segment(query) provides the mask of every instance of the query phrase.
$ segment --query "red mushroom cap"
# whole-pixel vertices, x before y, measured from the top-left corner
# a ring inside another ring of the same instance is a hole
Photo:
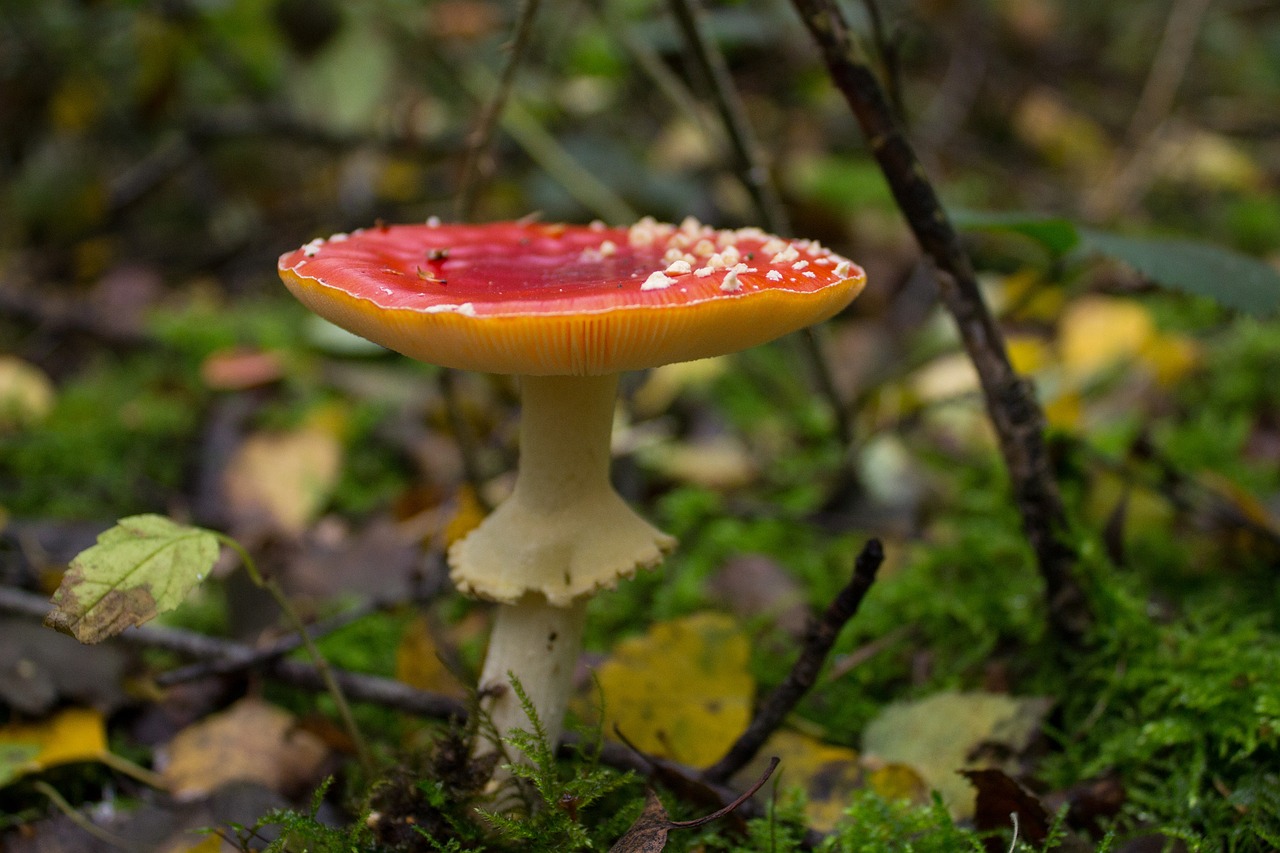
[[[596,375],[712,356],[745,349],[830,317],[850,302],[866,284],[863,270],[812,241],[787,241],[756,229],[714,230],[689,218],[678,227],[646,219],[629,228],[508,222],[480,225],[419,225],[383,226],[315,241],[280,258],[279,274],[297,298],[321,316],[368,339],[419,360],[460,369],[531,375]]]

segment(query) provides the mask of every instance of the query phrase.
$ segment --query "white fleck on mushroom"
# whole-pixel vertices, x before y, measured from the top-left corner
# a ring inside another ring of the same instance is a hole
[[[720,286],[721,291],[732,292],[738,291],[741,287],[741,283],[736,272],[730,269],[726,274]]]
[[[770,270],[766,273],[766,278],[770,280],[775,282],[783,280],[783,275],[778,270],[774,269]]]
[[[656,290],[665,289],[675,283],[674,279],[669,277],[661,271],[654,271],[641,286],[642,291]]]
[[[688,274],[693,271],[691,264],[682,258],[673,262],[666,268],[665,273],[669,275],[677,275]]]

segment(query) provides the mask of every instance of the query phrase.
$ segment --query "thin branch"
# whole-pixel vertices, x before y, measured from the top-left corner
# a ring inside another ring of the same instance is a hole
[[[509,99],[517,71],[528,47],[540,0],[522,0],[517,16],[516,29],[508,49],[508,57],[497,84],[482,111],[476,126],[471,135],[458,186],[455,215],[461,222],[471,218],[480,186],[480,164],[490,149],[499,119]]]
[[[871,27],[872,38],[895,113],[899,121],[907,123],[907,116],[902,88],[900,68],[897,49],[888,35],[878,0],[863,0],[862,4],[867,11]]]
[[[632,59],[634,63],[677,110],[715,142],[717,147],[727,144],[719,125],[709,123],[696,98],[682,79],[665,63],[657,50],[646,42],[634,36],[625,21],[621,20],[616,3],[605,0],[591,0],[590,4],[602,21],[607,32]]]
[[[726,131],[734,161],[734,168],[763,218],[766,230],[776,234],[789,234],[791,229],[787,214],[769,176],[769,171],[760,154],[760,147],[746,116],[745,109],[734,85],[723,56],[706,32],[705,14],[698,0],[670,0],[670,5],[690,55],[710,87],[710,94]]]
[[[161,687],[169,687],[206,678],[231,675],[238,672],[261,667],[294,651],[304,645],[301,633],[293,631],[264,646],[256,647],[244,647],[249,651],[245,655],[201,661],[162,672],[155,677],[155,683]],[[308,630],[313,638],[318,639],[337,631],[384,607],[384,603],[370,600],[308,626]]]
[[[698,0],[670,0],[670,5],[690,54],[703,77],[708,81],[710,93],[728,139],[736,173],[750,195],[767,231],[785,236],[791,232],[789,217],[772,181],[769,170],[760,154],[761,150],[723,56],[706,31],[705,14]],[[802,348],[811,366],[819,391],[827,401],[835,419],[838,436],[846,449],[852,445],[855,437],[847,409],[836,388],[834,377],[816,332],[809,327],[801,331]]]
[[[475,439],[470,425],[463,416],[456,388],[454,370],[443,367],[437,375],[437,386],[443,401],[448,422],[461,458],[464,478],[469,486],[477,503],[486,514],[492,511],[493,507],[486,498],[484,486],[485,479],[480,465]]]
[[[1013,486],[1014,496],[1046,590],[1049,624],[1062,643],[1069,646],[1080,646],[1093,620],[1088,602],[1074,575],[1077,554],[1067,539],[1067,520],[1044,440],[1044,418],[1030,382],[1019,376],[1011,366],[1000,329],[983,301],[973,266],[916,155],[894,119],[891,106],[834,0],[791,0],[819,48],[834,83],[846,99],[919,244],[937,267],[941,298],[956,323],[967,352],[979,376],[985,400]]]
[[[857,612],[884,559],[883,547],[878,539],[870,539],[856,559],[851,579],[828,606],[820,619],[810,624],[802,651],[785,679],[760,705],[748,726],[721,759],[703,771],[702,778],[722,784],[753,759],[768,738],[813,686],[841,630]]]
[[[465,720],[467,715],[464,703],[451,697],[416,689],[395,680],[332,668],[333,678],[350,700],[370,703],[429,718]],[[255,649],[242,643],[210,637],[185,630],[150,625],[128,630],[106,641],[144,648],[156,648],[191,658],[214,659],[252,654]],[[298,688],[325,693],[327,687],[319,670],[311,664],[290,660],[273,660],[263,665],[259,670],[267,677]],[[6,587],[0,587],[0,611],[43,621],[51,606],[46,597]]]

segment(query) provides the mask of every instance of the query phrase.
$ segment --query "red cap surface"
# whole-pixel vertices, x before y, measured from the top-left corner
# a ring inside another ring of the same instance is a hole
[[[677,227],[647,219],[629,228],[508,222],[480,225],[416,225],[382,226],[312,242],[279,258],[279,272],[287,287],[309,308],[337,325],[415,359],[454,368],[526,375],[596,375],[712,356],[745,349],[830,317],[850,302],[866,283],[862,269],[811,241],[787,241],[756,229],[716,230],[689,219]]]

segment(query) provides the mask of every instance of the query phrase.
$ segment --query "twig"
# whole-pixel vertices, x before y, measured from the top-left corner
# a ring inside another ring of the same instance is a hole
[[[167,687],[216,676],[223,676],[258,667],[292,652],[303,645],[302,635],[296,631],[288,634],[267,645],[254,648],[246,647],[246,655],[206,660],[172,669],[158,674],[154,680],[159,687]],[[346,626],[383,607],[381,603],[370,600],[309,626],[308,630],[313,638],[321,638]]]
[[[443,401],[448,422],[461,458],[464,477],[471,489],[476,502],[486,514],[494,509],[486,497],[484,487],[485,480],[479,462],[475,440],[470,427],[462,413],[457,394],[454,371],[450,368],[442,368],[437,375],[437,385]]]
[[[863,0],[862,4],[867,11],[871,27],[872,39],[879,57],[883,76],[886,82],[890,98],[897,118],[905,125],[908,121],[902,89],[900,69],[897,50],[888,36],[878,0]]]
[[[495,129],[502,112],[509,99],[516,73],[527,49],[540,0],[522,0],[518,14],[515,32],[508,49],[508,57],[497,85],[482,110],[479,120],[468,141],[468,148],[460,176],[454,215],[461,221],[467,221],[472,215],[480,183],[479,174],[481,162],[490,149]]]
[[[785,679],[761,704],[747,727],[721,759],[703,771],[702,777],[709,781],[722,783],[752,760],[767,739],[780,725],[800,700],[814,685],[825,661],[841,630],[856,613],[865,595],[874,582],[876,574],[885,557],[881,541],[873,538],[868,541],[856,559],[851,579],[828,606],[820,620],[811,623],[800,655]]]
[[[733,156],[735,171],[750,195],[767,231],[777,234],[789,234],[791,230],[789,218],[760,154],[760,148],[723,56],[706,32],[705,15],[699,0],[669,0],[689,53],[710,87],[710,94],[721,119]],[[820,392],[827,401],[835,419],[838,436],[846,449],[853,444],[853,427],[845,405],[839,396],[831,369],[816,333],[811,327],[801,331],[802,348],[811,366]]]
[[[734,168],[764,219],[766,230],[780,235],[791,231],[787,214],[770,179],[768,170],[760,156],[760,148],[746,116],[744,107],[733,83],[723,56],[706,33],[705,14],[698,0],[670,0],[670,4],[688,51],[710,88],[710,93],[727,135],[734,161]]]
[[[1050,627],[1064,647],[1081,646],[1093,620],[1086,597],[1074,576],[1077,554],[1066,538],[1067,520],[1043,438],[1044,417],[1030,382],[1019,376],[1011,366],[1000,329],[984,303],[970,259],[908,141],[896,123],[882,88],[865,60],[834,0],[791,0],[820,49],[835,86],[842,92],[859,124],[899,206],[921,246],[937,268],[941,297],[956,323],[967,352],[979,376],[985,400],[1013,486],[1014,496],[1045,587]]]
[[[636,65],[668,100],[677,109],[719,146],[725,143],[720,126],[709,123],[696,98],[683,81],[663,60],[660,54],[649,44],[633,35],[624,21],[620,19],[617,4],[606,0],[591,0],[590,5],[600,18],[606,30],[629,55]]]
[[[330,667],[333,679],[350,700],[364,702],[430,718],[465,720],[467,715],[464,703],[451,697],[416,689],[395,680]],[[108,641],[146,648],[160,649],[188,657],[212,659],[252,654],[255,649],[242,643],[210,637],[185,630],[149,625],[145,627],[127,630]],[[262,665],[261,670],[265,676],[295,687],[320,692],[327,690],[324,679],[315,665],[291,660],[274,660]],[[42,621],[51,609],[47,598],[7,587],[0,587],[0,611]]]
[[[1127,153],[1119,151],[1099,183],[1086,197],[1085,208],[1091,217],[1108,219],[1125,210],[1138,196],[1153,174],[1153,150],[1161,141],[1164,122],[1174,105],[1177,91],[1189,66],[1204,17],[1212,0],[1175,0],[1171,7],[1162,37],[1126,132]]]
[[[1137,142],[1151,133],[1174,106],[1177,90],[1185,76],[1204,17],[1212,0],[1175,0],[1171,8],[1163,35],[1127,131],[1127,138],[1132,142]]]

